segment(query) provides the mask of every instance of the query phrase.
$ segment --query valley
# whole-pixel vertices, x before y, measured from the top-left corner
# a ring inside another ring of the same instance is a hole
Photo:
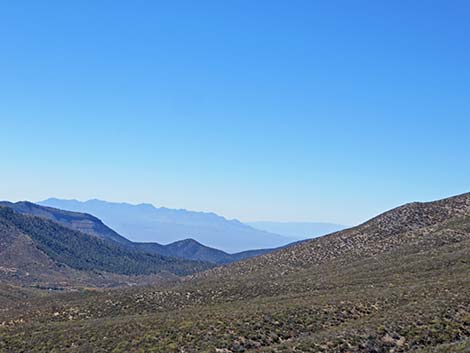
[[[467,352],[470,342],[470,193],[435,202],[409,204],[387,212],[357,227],[335,233],[268,254],[182,277],[178,280],[150,286],[108,290],[83,289],[71,292],[42,294],[25,292],[29,305],[16,307],[12,301],[0,314],[2,344],[0,348],[7,352],[27,351],[128,352],[392,352]]]

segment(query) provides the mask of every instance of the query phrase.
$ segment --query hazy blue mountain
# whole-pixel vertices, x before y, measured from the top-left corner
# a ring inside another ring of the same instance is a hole
[[[225,264],[268,253],[277,249],[259,249],[230,254],[221,250],[209,247],[202,244],[193,239],[187,239],[181,240],[165,245],[154,242],[132,242],[119,234],[107,226],[99,219],[90,214],[64,210],[23,201],[14,203],[6,201],[0,201],[0,206],[8,207],[21,214],[41,217],[51,220],[70,229],[78,231],[107,240],[111,240],[125,246],[127,249],[144,253],[176,258],[208,262],[214,264]]]
[[[83,202],[75,200],[64,200],[52,198],[38,203],[42,205],[72,211],[89,213],[97,217],[120,234],[133,241],[144,242],[170,243],[184,239],[191,238],[210,247],[215,248],[231,253],[254,249],[276,248],[292,242],[291,238],[268,232],[259,230],[235,220],[228,220],[213,213],[197,212],[180,209],[157,208],[150,204],[133,205],[126,203],[113,203],[94,199]]]
[[[297,240],[312,238],[331,233],[348,228],[347,226],[332,223],[312,222],[282,222],[260,221],[255,222],[248,222],[247,224],[255,228],[269,232],[280,234],[290,237]]]

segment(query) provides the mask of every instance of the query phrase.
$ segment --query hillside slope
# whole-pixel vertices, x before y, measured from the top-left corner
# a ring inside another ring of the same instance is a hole
[[[40,217],[19,214],[11,208],[0,206],[0,266],[3,278],[19,283],[30,283],[47,279],[48,283],[56,274],[60,283],[72,283],[84,273],[99,272],[111,273],[119,275],[146,275],[162,273],[168,273],[176,275],[182,275],[209,268],[210,264],[199,262],[182,260],[130,250],[118,243],[64,227],[57,223]]]
[[[185,282],[156,287],[109,291],[100,293],[72,293],[36,301],[30,309],[13,309],[0,313],[0,319],[9,323],[0,328],[0,333],[4,338],[1,348],[9,352],[32,350],[33,346],[39,353],[53,350],[134,352],[145,351],[168,352],[369,352],[420,353],[443,352],[468,352],[470,344],[470,193],[431,203],[413,203],[387,212],[358,227],[306,242],[293,247],[188,277]]]
[[[211,271],[209,273],[215,276],[218,272],[223,276],[243,275],[252,272],[264,272],[272,276],[281,276],[287,272],[319,265],[335,260],[346,262],[367,257],[375,257],[392,250],[396,250],[403,246],[416,248],[420,246],[422,250],[443,244],[457,242],[467,237],[466,232],[455,228],[448,229],[444,232],[442,228],[453,220],[464,222],[470,215],[470,193],[465,194],[438,201],[425,203],[412,203],[401,206],[378,216],[356,227],[303,242],[298,245],[267,254],[261,257]]]
[[[347,226],[333,223],[317,222],[284,222],[264,221],[246,222],[254,228],[289,237],[298,240],[309,239],[335,232],[348,228]]]
[[[5,201],[0,201],[0,206],[3,206],[11,208],[17,212],[22,214],[36,216],[46,218],[56,222],[66,227],[105,239],[109,239],[124,245],[130,245],[133,243],[105,225],[101,220],[87,213],[82,213],[72,212],[55,208],[38,205],[30,202],[24,201],[14,203]]]

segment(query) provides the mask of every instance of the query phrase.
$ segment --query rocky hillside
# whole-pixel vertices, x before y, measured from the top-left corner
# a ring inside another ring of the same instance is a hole
[[[440,245],[458,242],[468,237],[468,232],[455,226],[461,222],[465,223],[470,215],[470,193],[438,201],[425,203],[410,203],[387,212],[378,216],[359,226],[318,238],[306,241],[294,246],[253,259],[210,271],[200,275],[205,276],[231,276],[262,272],[268,273],[272,276],[281,276],[290,271],[300,270],[337,260],[344,263],[369,257],[377,257],[386,252],[406,247],[420,251]]]
[[[273,353],[316,352],[393,353],[469,352],[470,343],[470,193],[437,202],[409,204],[387,212],[357,227],[272,253],[189,277],[183,282],[150,287],[96,292],[84,291],[33,299],[28,307],[10,307],[0,313],[0,337],[0,349],[7,352],[28,351],[47,352],[51,351],[178,352],[268,352]]]
[[[310,239],[342,230],[348,228],[348,226],[334,223],[318,222],[287,222],[265,221],[257,221],[245,223],[255,228],[277,234],[281,234],[295,240],[301,240]]]

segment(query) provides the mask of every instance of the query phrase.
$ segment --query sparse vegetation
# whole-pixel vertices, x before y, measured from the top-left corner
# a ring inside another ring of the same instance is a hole
[[[8,310],[0,312],[0,352],[50,352],[54,351],[89,352],[342,352],[469,352],[470,345],[470,235],[468,231],[470,210],[470,194],[431,204],[413,204],[389,212],[363,225],[271,254],[190,276],[179,282],[156,286],[103,291],[83,290],[46,296],[30,295],[30,305],[21,308],[10,305]]]

